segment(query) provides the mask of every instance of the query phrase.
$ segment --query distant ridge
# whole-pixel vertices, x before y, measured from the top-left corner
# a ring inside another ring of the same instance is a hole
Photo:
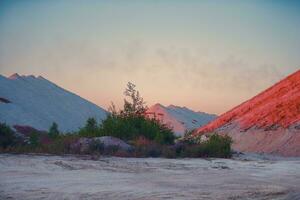
[[[176,135],[181,136],[188,130],[192,130],[209,122],[217,117],[216,115],[193,111],[185,107],[181,107],[173,105],[170,105],[166,107],[158,103],[149,108],[146,113],[147,113],[147,116],[151,118],[155,118],[172,128]]]
[[[65,132],[76,131],[78,128],[83,126],[87,119],[87,118],[92,117],[96,118],[98,122],[106,118],[107,112],[102,108],[86,100],[81,97],[62,88],[41,76],[36,77],[33,75],[26,76],[15,73],[7,78],[1,75],[0,76],[0,99],[3,99],[0,102],[0,122],[4,122],[12,126],[18,125],[21,126],[29,126],[39,130],[48,130],[53,121],[58,124],[60,130]]]

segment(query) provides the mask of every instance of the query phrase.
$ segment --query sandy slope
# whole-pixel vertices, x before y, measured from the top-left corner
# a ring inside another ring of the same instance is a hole
[[[300,156],[300,70],[297,71],[256,96],[232,109],[206,125],[197,129],[194,134],[197,135],[212,132],[223,133],[227,133],[232,136],[236,143],[235,147],[239,150],[255,152],[276,153],[287,156]]]
[[[253,128],[246,131],[241,131],[237,128],[232,128],[230,126],[221,128],[215,131],[220,134],[227,134],[232,138],[234,142],[232,146],[234,150],[238,151],[274,154],[284,156],[300,156],[300,137],[299,130],[292,128],[287,129],[283,128],[279,128],[276,130],[272,130],[268,131],[260,129]]]
[[[1,154],[0,159],[0,199],[124,199],[300,199],[300,182],[299,159],[282,160],[280,159],[264,160],[253,157],[249,160],[240,159],[236,160],[220,159],[207,160],[201,159],[165,159],[105,158],[94,160],[88,160],[84,157],[75,157],[12,155]]]
[[[36,77],[31,75],[29,76],[19,76],[17,73],[7,78],[0,75],[0,98],[7,100],[5,101],[0,101],[0,122],[4,122],[12,126],[15,125],[25,125],[33,127],[40,130],[48,130],[53,122],[57,123],[61,131],[77,131],[79,127],[83,127],[88,117],[93,117],[99,121],[100,121],[106,118],[107,112],[100,107],[84,99],[77,95],[62,88],[40,76]]]
[[[256,127],[262,129],[275,129],[279,127],[287,128],[299,122],[300,122],[300,69],[294,73],[247,101],[241,104],[229,111],[225,113],[205,126],[201,127],[197,130],[198,133],[209,132],[233,122],[239,123],[239,128],[245,131],[252,127]]]
[[[146,116],[150,118],[155,118],[159,120],[163,123],[167,125],[168,127],[172,128],[176,135],[181,136],[183,136],[186,131],[195,129],[204,125],[216,118],[217,116],[213,114],[210,114],[202,112],[196,112],[192,110],[185,107],[176,106],[174,105],[164,106],[158,103],[147,109]]]

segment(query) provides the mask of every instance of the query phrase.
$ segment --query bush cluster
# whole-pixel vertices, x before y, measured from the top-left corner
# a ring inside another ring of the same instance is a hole
[[[79,131],[79,135],[83,137],[88,137],[111,136],[116,137],[127,141],[136,139],[141,136],[154,141],[160,144],[173,144],[175,137],[173,131],[165,125],[160,123],[158,120],[145,117],[144,113],[146,110],[145,103],[139,93],[135,88],[135,85],[129,82],[126,89],[124,93],[128,99],[124,98],[124,106],[122,110],[117,111],[113,103],[109,109],[111,112],[105,120],[99,125],[97,124],[96,120],[92,118],[88,119],[86,125]]]
[[[228,158],[232,157],[231,156],[231,147],[232,141],[229,136],[223,136],[216,134],[211,134],[207,141],[199,143],[191,143],[187,141],[178,142],[174,145],[161,145],[157,143],[149,141],[148,142],[136,143],[134,144],[135,148],[134,155],[136,157],[154,157],[177,158],[181,158],[190,157],[194,158],[205,157]]]
[[[153,119],[149,119],[141,115],[124,116],[122,115],[115,115],[109,114],[106,119],[102,121],[102,123],[98,125],[95,119],[93,118],[88,119],[85,126],[79,130],[78,135],[81,137],[92,137],[111,136],[119,138],[126,141],[134,140],[137,138],[142,136],[150,140],[153,140],[158,143],[163,144],[173,144],[175,137],[173,131],[165,125],[160,123],[158,120]]]
[[[189,142],[185,142],[182,146],[180,152],[182,157],[218,157],[227,158],[231,157],[231,147],[232,141],[230,137],[226,135],[224,136],[216,134],[211,134],[207,140],[203,142],[193,143]]]
[[[194,157],[192,158],[205,157],[214,157],[227,158],[231,157],[231,144],[232,142],[230,137],[213,134],[204,142],[197,143],[193,143],[189,141],[182,141],[175,144],[168,143],[168,144],[159,142],[154,139],[150,139],[144,136],[139,136],[134,139],[129,141],[129,144],[132,145],[133,149],[128,151],[122,150],[115,146],[104,148],[104,145],[96,140],[90,143],[86,149],[83,152],[80,147],[76,145],[81,137],[79,134],[60,134],[53,138],[51,134],[47,133],[43,133],[33,132],[29,135],[29,139],[27,145],[18,141],[14,135],[14,132],[7,125],[3,126],[0,126],[1,144],[1,152],[30,153],[39,153],[62,154],[80,154],[105,155],[127,157],[154,157],[177,158]],[[5,139],[3,141],[3,133],[10,133],[5,135]]]
[[[149,119],[141,115],[134,116],[110,115],[107,119],[103,121],[102,125],[100,127],[100,133],[103,135],[113,136],[127,141],[129,140],[133,140],[141,136],[154,141],[160,144],[173,144],[175,138],[172,130],[158,121],[154,119]]]

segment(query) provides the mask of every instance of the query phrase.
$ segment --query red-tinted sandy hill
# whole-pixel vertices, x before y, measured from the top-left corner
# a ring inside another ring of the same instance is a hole
[[[169,113],[168,114],[167,108],[162,105],[157,103],[149,108],[146,113],[146,115],[150,118],[155,118],[162,122],[162,123],[167,125],[170,128],[177,134],[175,135],[183,135],[184,131],[185,133],[185,129],[184,125],[173,116]]]
[[[155,118],[157,119],[170,128],[173,129],[174,133],[178,136],[183,136],[186,131],[195,129],[206,124],[216,118],[216,115],[206,113],[202,112],[196,112],[192,110],[185,107],[176,106],[174,105],[164,106],[158,103],[149,108],[146,113],[146,116],[150,118]]]
[[[239,150],[245,150],[255,152],[269,152],[267,153],[278,152],[284,155],[300,155],[300,69],[298,71],[289,76],[256,96],[227,112],[205,126],[199,128],[195,133],[196,135],[215,131],[215,132],[232,134],[234,138]],[[289,151],[289,142],[292,142],[294,146],[290,146],[290,148],[294,148],[291,153],[280,152],[283,147]],[[265,148],[273,144],[275,141],[276,147],[265,150]],[[286,136],[287,132],[290,136]]]
[[[276,126],[280,126],[286,128],[295,123],[300,121],[300,70],[299,70],[273,86],[249,100],[245,102],[231,110],[223,114],[215,120],[203,127],[197,130],[197,132],[209,132],[214,130],[228,123],[235,121],[240,125],[240,128],[246,130],[254,126],[261,128],[270,128]]]

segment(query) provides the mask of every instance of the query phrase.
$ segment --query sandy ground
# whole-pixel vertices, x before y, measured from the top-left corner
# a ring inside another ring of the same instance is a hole
[[[150,158],[143,159],[133,158],[100,158],[92,160],[87,157],[63,156],[45,156],[0,154],[0,199],[103,199],[107,200],[114,199],[208,199],[300,199],[300,158],[287,160],[275,158],[269,159],[263,159],[252,156],[247,158],[243,157],[232,159],[172,159]]]

